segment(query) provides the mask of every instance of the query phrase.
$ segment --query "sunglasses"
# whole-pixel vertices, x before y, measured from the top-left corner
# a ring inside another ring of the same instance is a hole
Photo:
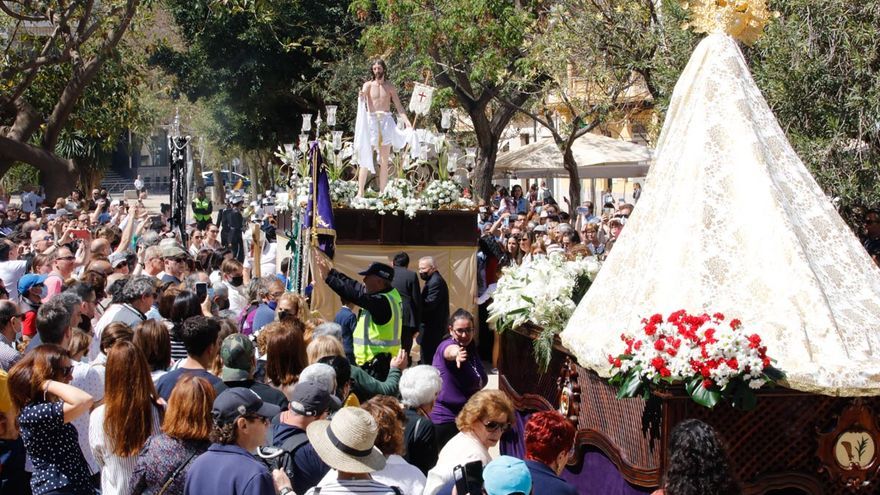
[[[505,432],[511,428],[511,423],[504,423],[493,421],[485,422],[483,424],[488,432],[493,433],[499,430]]]

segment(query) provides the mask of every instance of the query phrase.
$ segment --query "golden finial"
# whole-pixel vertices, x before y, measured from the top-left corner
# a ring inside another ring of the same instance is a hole
[[[691,28],[696,32],[703,33],[724,32],[745,43],[751,45],[762,35],[763,31],[771,16],[778,16],[778,13],[772,12],[768,9],[766,0],[692,0],[681,3],[684,10],[690,10],[690,22],[684,25],[684,29]]]

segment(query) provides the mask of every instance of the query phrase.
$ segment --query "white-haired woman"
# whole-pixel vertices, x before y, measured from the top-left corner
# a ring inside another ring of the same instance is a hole
[[[429,365],[420,365],[404,370],[399,383],[399,389],[405,409],[406,422],[404,436],[405,452],[404,459],[409,463],[418,468],[426,475],[431,468],[437,463],[438,451],[434,425],[429,416],[442,385],[442,380],[437,369]]]

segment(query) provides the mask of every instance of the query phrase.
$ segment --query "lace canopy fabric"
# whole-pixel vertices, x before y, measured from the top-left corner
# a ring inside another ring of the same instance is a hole
[[[738,318],[760,332],[777,367],[786,372],[789,388],[829,395],[852,396],[880,395],[880,273],[795,153],[755,83],[736,42],[726,34],[710,34],[698,45],[676,86],[658,145],[658,152],[639,203],[604,266],[561,335],[562,343],[576,355],[579,364],[608,377],[608,354],[621,352],[620,332],[637,330],[641,317],[683,309],[693,312],[722,312],[730,318]]]

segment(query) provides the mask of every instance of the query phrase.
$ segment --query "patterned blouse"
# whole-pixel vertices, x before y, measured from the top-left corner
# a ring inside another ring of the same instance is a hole
[[[58,490],[73,494],[91,494],[95,492],[91,481],[89,468],[78,444],[77,431],[72,423],[64,423],[63,402],[30,403],[22,408],[19,418],[19,424],[23,441],[34,468],[31,486],[33,493],[37,495]]]
[[[165,491],[165,495],[183,495],[187,471],[197,456],[206,451],[211,444],[207,441],[178,440],[162,433],[150,437],[138,457],[137,465],[131,478],[130,489],[132,495],[150,495],[157,494],[179,466],[187,464],[176,476]]]

